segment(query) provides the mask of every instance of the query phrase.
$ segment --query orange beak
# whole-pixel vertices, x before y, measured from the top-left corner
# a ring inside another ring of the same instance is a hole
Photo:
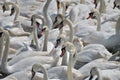
[[[90,14],[87,18],[88,19],[92,18],[91,17]]]

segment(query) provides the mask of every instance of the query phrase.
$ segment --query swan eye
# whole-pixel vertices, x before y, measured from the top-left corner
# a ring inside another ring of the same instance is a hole
[[[92,17],[94,13],[95,12],[91,12],[92,13],[88,13],[90,14],[88,15]]]
[[[0,32],[0,37],[2,37],[3,32]]]
[[[12,6],[10,16],[12,16],[15,12],[15,8],[13,7]]]

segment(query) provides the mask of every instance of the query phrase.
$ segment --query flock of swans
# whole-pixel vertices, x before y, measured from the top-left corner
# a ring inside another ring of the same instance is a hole
[[[120,80],[120,62],[119,64],[120,58],[120,18],[119,14],[120,6],[120,0],[1,0],[0,3],[0,61],[0,80]]]

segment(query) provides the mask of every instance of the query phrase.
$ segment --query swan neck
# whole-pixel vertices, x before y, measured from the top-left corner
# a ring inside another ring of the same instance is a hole
[[[120,32],[120,17],[117,22],[115,28],[116,34],[117,36]]]
[[[65,16],[65,12],[66,11],[65,7],[66,9],[65,5],[66,7],[65,3],[61,2],[61,4],[62,8],[63,6],[62,15]]]
[[[45,31],[44,42],[43,47],[43,51],[47,51],[48,39],[49,30],[47,30]]]
[[[3,45],[4,47],[3,43],[4,39],[3,41],[3,35],[0,40],[0,61],[1,61],[3,53]]]
[[[104,0],[100,0],[100,5],[99,10],[100,14],[103,13],[107,12],[106,11],[106,7],[105,2]]]
[[[97,69],[97,72],[98,80],[102,80],[102,77],[100,69]]]
[[[38,51],[40,48],[38,40],[37,31],[37,26],[33,26],[33,37],[35,38],[33,38],[35,42],[37,49]],[[35,25],[35,24],[34,23],[34,25]]]
[[[101,14],[97,13],[97,31],[100,31],[101,29],[101,20],[100,15]]]
[[[70,53],[69,60],[67,70],[67,76],[68,80],[73,80],[72,69],[73,65],[72,67],[72,57]]]
[[[66,52],[63,57],[62,60],[62,65],[67,65],[68,53],[69,52]]]
[[[7,61],[9,49],[10,40],[9,37],[9,33],[6,31],[4,31],[5,35],[6,43],[5,44],[5,48],[3,54],[3,56],[1,64],[1,68],[4,68],[4,70],[7,66]]]
[[[73,40],[73,24],[69,19],[65,19],[66,24],[68,24],[70,31],[69,38],[70,36],[69,41],[72,42]]]
[[[47,27],[48,25],[51,29],[52,25],[52,21],[50,17],[47,12],[49,6],[51,1],[53,0],[47,0],[47,1],[44,6],[43,9],[43,14],[45,19],[45,23]]]
[[[20,12],[19,11],[19,7],[15,4],[11,2],[7,2],[8,5],[11,5],[15,8],[16,12],[14,19],[14,23],[16,21],[18,17]]]
[[[37,17],[38,18],[42,20],[42,28],[44,24],[45,26],[45,20],[43,16],[41,15],[39,15],[35,14],[34,17],[35,17],[34,21]]]

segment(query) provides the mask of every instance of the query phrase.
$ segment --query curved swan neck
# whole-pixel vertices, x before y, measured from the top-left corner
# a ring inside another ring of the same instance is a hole
[[[120,34],[120,16],[117,22],[115,27],[116,35]]]
[[[99,11],[95,11],[95,12],[97,19],[97,31],[100,31],[101,29],[101,20]]]
[[[99,10],[100,14],[103,13],[107,12],[106,11],[106,7],[105,2],[104,0],[100,0],[100,5]]]
[[[37,64],[37,67],[39,67],[38,70],[35,72],[39,71],[39,69],[41,69],[44,75],[43,78],[43,80],[48,80],[48,75],[47,70],[44,68],[45,67],[41,65],[43,64]],[[34,79],[34,78],[33,77],[33,79]]]
[[[98,80],[102,80],[102,77],[100,69],[97,68],[96,72],[97,71]]]
[[[19,8],[17,5],[11,2],[7,2],[7,5],[11,5],[15,8],[16,12],[14,19],[14,23],[16,21],[20,13]]]
[[[33,19],[34,17],[33,22],[35,22],[35,18],[36,19],[38,18],[42,20],[42,28],[44,24],[45,25],[46,22],[45,21],[44,16],[35,14],[33,15],[32,16]]]
[[[43,47],[43,51],[47,51],[48,38],[49,31],[48,28],[45,32],[44,41]]]
[[[48,6],[51,4],[49,3],[53,0],[47,0],[47,1],[44,6],[43,9],[43,16],[44,14],[45,22],[46,26],[50,26],[48,27],[52,28],[53,23],[50,17],[47,12],[48,8]]]
[[[6,31],[4,31],[5,34],[4,35],[6,39],[5,48],[3,54],[2,62],[1,63],[1,67],[2,69],[6,69],[7,65],[7,61],[9,49],[10,40],[9,37],[9,33]]]
[[[70,53],[70,55],[68,65],[67,76],[68,76],[68,80],[73,80],[72,69],[73,68],[72,65],[72,60],[71,62],[72,58]]]
[[[67,17],[65,20],[66,24],[68,24],[70,30],[70,34],[69,37],[70,35],[69,41],[72,42],[73,40],[73,24]]]
[[[33,23],[33,34],[34,40],[38,51],[39,49],[40,51],[40,46],[38,40],[37,32],[37,28],[35,23]]]

